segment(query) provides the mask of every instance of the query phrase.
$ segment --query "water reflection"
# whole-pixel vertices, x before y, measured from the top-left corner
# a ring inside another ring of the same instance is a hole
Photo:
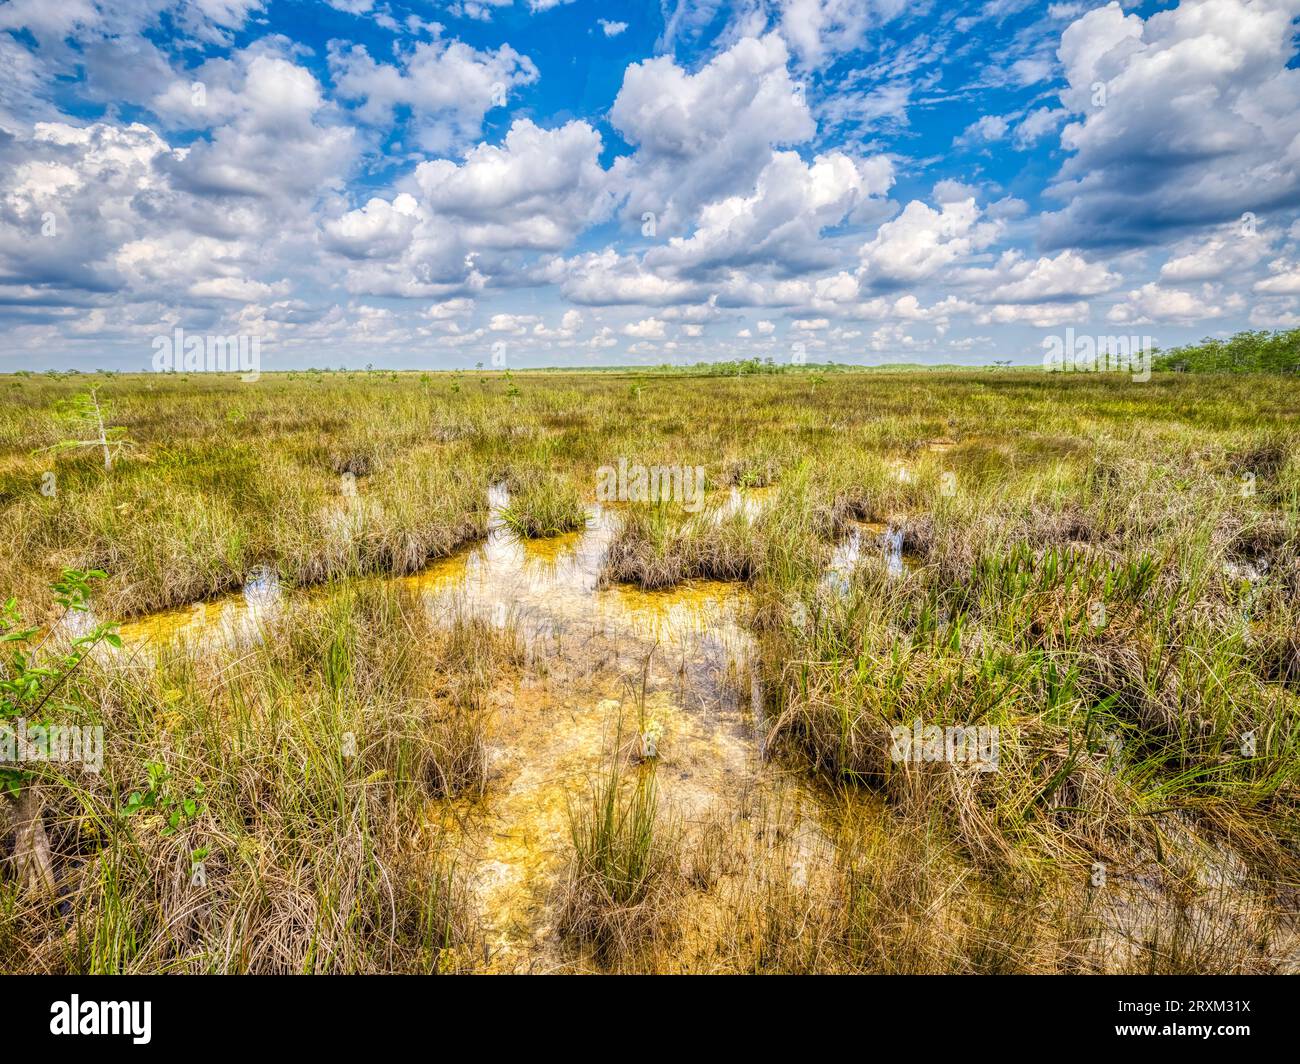
[[[900,577],[917,561],[903,554],[903,529],[901,523],[853,522],[843,539],[834,548],[828,570],[824,580],[828,586],[842,593],[847,591],[852,573],[865,560],[877,553],[890,577]]]

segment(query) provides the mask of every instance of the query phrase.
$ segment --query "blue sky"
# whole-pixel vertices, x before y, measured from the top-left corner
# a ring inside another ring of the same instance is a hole
[[[757,0],[652,4],[487,0],[428,3],[289,0],[7,0],[0,16],[0,369],[148,368],[157,336],[174,332],[258,337],[265,369],[370,365],[406,368],[687,363],[745,357],[862,363],[1038,363],[1052,335],[1145,336],[1164,346],[1243,329],[1300,326],[1300,77],[1295,46],[1300,0],[1185,0],[1181,3],[908,3],[903,0]]]

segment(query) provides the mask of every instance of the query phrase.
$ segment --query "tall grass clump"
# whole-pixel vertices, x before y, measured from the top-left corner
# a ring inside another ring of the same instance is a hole
[[[500,517],[505,526],[521,538],[543,538],[582,529],[586,524],[588,512],[584,499],[569,479],[536,476],[527,478],[520,487],[512,493],[508,504],[501,510]]]
[[[107,736],[103,773],[97,776],[71,774],[42,788],[58,890],[57,905],[24,891],[17,879],[0,878],[0,904],[9,923],[0,963],[8,971],[119,972],[353,972],[462,970],[481,957],[479,915],[460,869],[426,807],[444,795],[481,792],[490,688],[512,684],[519,655],[514,641],[472,621],[434,619],[421,601],[373,584],[286,604],[237,655],[222,641],[178,643],[123,655],[101,654],[68,682],[67,698],[91,710]]]
[[[560,935],[590,949],[601,963],[621,963],[660,943],[672,933],[673,903],[679,892],[680,875],[676,827],[661,813],[654,760],[629,768],[621,765],[617,754],[607,774],[593,783],[586,805],[571,807],[569,814],[573,852],[560,888],[557,925]]]

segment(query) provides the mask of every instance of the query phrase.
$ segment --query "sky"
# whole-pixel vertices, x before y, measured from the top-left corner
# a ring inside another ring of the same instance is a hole
[[[852,0],[665,0],[661,5],[570,0],[189,0],[4,0],[0,19],[0,370],[149,369],[161,335],[254,337],[264,370],[377,366],[408,369],[679,364],[742,358],[851,363],[1040,364],[1052,336],[1144,337],[1163,347],[1242,330],[1300,327],[1300,0],[1184,0],[1180,3]]]

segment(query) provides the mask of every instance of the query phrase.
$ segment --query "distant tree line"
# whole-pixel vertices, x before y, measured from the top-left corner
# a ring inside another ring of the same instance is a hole
[[[1291,373],[1300,372],[1300,328],[1287,330],[1267,331],[1241,331],[1226,339],[1207,338],[1198,343],[1160,351],[1153,360],[1152,369],[1170,371],[1231,373],[1258,372]]]

